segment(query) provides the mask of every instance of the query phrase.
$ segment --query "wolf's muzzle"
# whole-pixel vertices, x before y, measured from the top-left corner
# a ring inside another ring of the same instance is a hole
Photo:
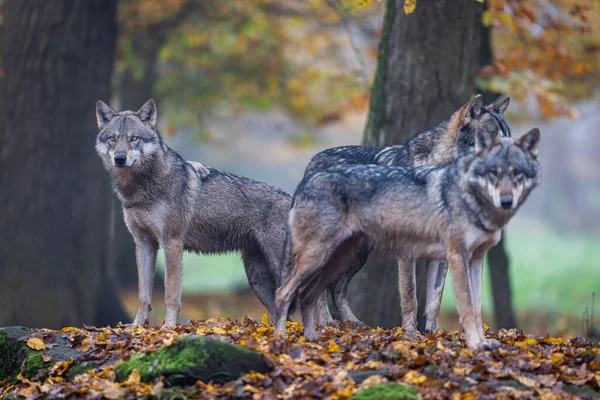
[[[127,155],[123,153],[118,153],[114,155],[114,161],[117,166],[125,166],[125,165],[127,161]]]
[[[509,196],[502,196],[500,201],[502,208],[507,209],[508,209],[512,208],[513,202],[513,196]]]

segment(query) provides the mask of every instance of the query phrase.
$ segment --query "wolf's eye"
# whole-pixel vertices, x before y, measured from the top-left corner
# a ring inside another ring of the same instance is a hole
[[[497,171],[489,171],[488,173],[488,177],[491,183],[492,182],[494,184],[497,182],[498,178],[496,172]]]
[[[110,141],[114,142],[116,139],[116,137],[114,136],[110,136],[109,139]]]
[[[138,139],[138,137],[136,136],[132,136],[130,140],[133,141],[137,141]]]
[[[522,181],[524,177],[524,174],[521,172],[515,172],[514,175],[514,179],[518,182]]]

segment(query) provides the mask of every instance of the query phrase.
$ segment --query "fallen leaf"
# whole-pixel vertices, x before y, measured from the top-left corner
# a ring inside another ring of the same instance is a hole
[[[404,381],[408,383],[417,385],[423,383],[427,380],[427,377],[419,372],[414,370],[410,370],[404,377]]]
[[[109,386],[107,387],[102,391],[102,395],[108,399],[112,400],[121,398],[125,396],[126,392],[126,390],[119,385],[115,383],[109,382]]]
[[[332,339],[329,343],[328,350],[331,353],[340,352],[341,350],[340,346],[333,340]]]
[[[42,360],[45,362],[47,362],[51,361],[52,357],[46,354],[43,354],[42,356]]]
[[[415,9],[417,4],[417,0],[404,0],[404,9],[405,15],[408,15],[414,12]]]
[[[42,339],[36,338],[31,338],[27,340],[27,346],[32,349],[37,350],[45,350],[46,348],[44,343]]]
[[[139,384],[141,380],[141,377],[139,372],[137,369],[133,369],[126,381],[126,383],[131,384]]]

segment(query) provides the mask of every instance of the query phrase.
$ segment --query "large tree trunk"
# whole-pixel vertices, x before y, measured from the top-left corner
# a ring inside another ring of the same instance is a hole
[[[488,251],[487,257],[491,283],[494,307],[495,323],[497,328],[513,328],[517,326],[516,318],[512,301],[509,272],[509,260],[505,248],[505,236],[506,232],[505,229],[502,233],[501,241],[494,247]],[[480,51],[480,66],[492,65],[493,57],[493,52],[491,42],[491,31],[489,27],[484,27],[482,31],[482,43]],[[488,104],[496,100],[500,94],[487,91],[482,91],[485,103]]]
[[[94,106],[96,100],[109,98],[116,37],[116,0],[55,0],[51,2],[35,0],[7,0],[4,6],[3,67],[5,75],[0,85],[0,208],[3,214],[0,224],[0,258],[2,265],[2,277],[0,281],[0,325],[21,325],[50,328],[128,319],[115,293],[109,291],[112,286],[108,251],[110,198],[107,176],[94,149],[96,126]],[[109,308],[111,315],[103,313]]]
[[[478,59],[481,40],[481,16],[483,8],[480,4],[471,0],[420,0],[413,14],[406,16],[403,11],[403,0],[388,0],[385,24],[379,48],[378,67],[372,89],[370,110],[364,141],[368,145],[383,146],[403,143],[406,139],[427,127],[437,123],[460,107],[474,93],[474,80],[479,67]],[[367,324],[388,327],[400,324],[400,315],[397,284],[398,280],[395,262],[374,254],[352,282],[350,299],[356,315]],[[421,284],[419,290],[421,299],[425,292]],[[421,275],[425,268],[417,268]]]

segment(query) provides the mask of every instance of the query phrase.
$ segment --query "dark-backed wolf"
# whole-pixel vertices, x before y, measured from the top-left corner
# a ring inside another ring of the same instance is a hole
[[[156,127],[157,110],[153,100],[149,100],[136,112],[127,111],[117,112],[101,101],[97,102],[96,111],[99,132],[96,143],[96,149],[110,175],[114,189],[122,203],[125,222],[135,241],[139,284],[139,305],[134,324],[148,324],[157,253],[160,246],[165,252],[165,297],[167,309],[164,324],[175,325],[181,306],[182,256],[184,250],[208,254],[240,251],[250,286],[270,313],[274,315],[274,296],[278,281],[276,273],[280,270],[281,258],[291,200],[288,194],[269,185],[207,167],[199,163],[186,161],[164,143]]]
[[[395,167],[368,165],[334,167],[314,174],[297,189],[289,219],[289,238],[291,249],[291,273],[276,292],[276,332],[283,332],[291,301],[298,297],[306,336],[310,340],[318,337],[314,324],[315,302],[328,285],[341,275],[349,264],[338,261],[366,239],[379,251],[397,259],[400,272],[411,268],[416,259],[448,260],[460,319],[468,348],[491,348],[499,344],[484,337],[481,316],[481,299],[483,258],[487,251],[500,240],[500,232],[540,181],[540,169],[537,158],[540,136],[539,129],[534,129],[515,141],[510,138],[500,138],[484,130],[475,130],[475,148],[446,166],[420,167]],[[403,294],[401,304],[407,300]]]
[[[503,116],[510,104],[510,97],[504,97],[487,106],[483,105],[482,96],[478,95],[466,103],[450,117],[433,127],[420,132],[407,141],[405,145],[399,145],[387,147],[345,146],[328,149],[313,156],[305,171],[304,180],[313,174],[338,165],[374,164],[393,166],[412,166],[447,165],[457,156],[471,150],[474,145],[474,130],[480,129],[500,137],[511,137],[511,131]],[[350,280],[363,266],[370,252],[369,244],[356,247],[357,253],[348,255],[344,261],[352,263],[353,267],[332,284],[329,289],[342,321],[359,321],[351,309],[347,299]],[[427,278],[425,320],[425,330],[439,331],[439,311],[447,268],[447,264],[442,260],[434,260],[427,265]],[[327,306],[327,295],[325,291],[317,304],[317,321],[319,325],[325,325],[333,321]],[[408,331],[417,331],[416,304],[403,309],[403,327]],[[405,278],[406,287],[404,293],[414,290],[415,283]],[[286,257],[289,252],[289,245],[285,246]]]

